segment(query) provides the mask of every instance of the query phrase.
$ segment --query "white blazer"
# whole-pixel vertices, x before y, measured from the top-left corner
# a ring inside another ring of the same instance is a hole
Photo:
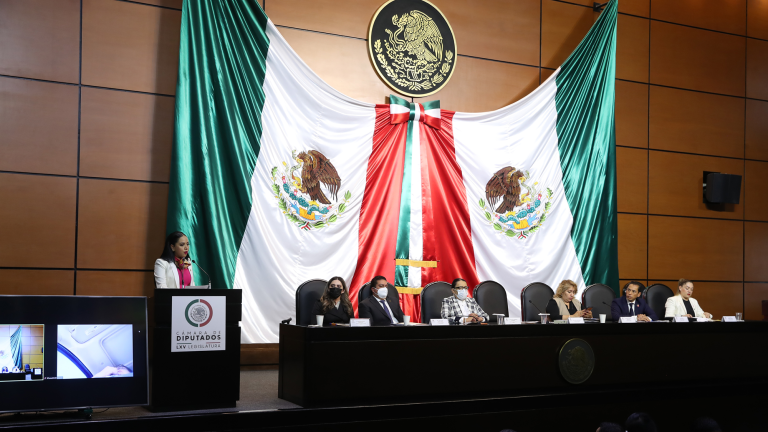
[[[166,288],[170,288],[175,289],[180,287],[179,275],[175,263],[170,263],[162,259],[157,259],[154,266],[154,276],[157,289]],[[192,283],[189,285],[194,286],[195,277],[191,265],[188,269],[190,273]]]
[[[682,296],[678,294],[667,299],[665,306],[665,317],[674,317],[677,315],[687,315],[687,311],[683,302]],[[694,298],[689,298],[690,303],[695,313],[695,317],[705,318],[705,313]]]

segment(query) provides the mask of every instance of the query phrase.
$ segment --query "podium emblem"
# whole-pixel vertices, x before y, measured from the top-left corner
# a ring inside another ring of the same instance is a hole
[[[586,381],[590,377],[595,365],[595,358],[594,353],[590,345],[585,341],[581,339],[571,339],[564,344],[561,349],[559,355],[559,366],[561,374],[565,380],[572,384],[580,384]]]
[[[210,304],[210,303],[203,299],[196,299],[187,304],[185,317],[190,325],[194,327],[203,327],[210,323],[213,316],[213,309]]]

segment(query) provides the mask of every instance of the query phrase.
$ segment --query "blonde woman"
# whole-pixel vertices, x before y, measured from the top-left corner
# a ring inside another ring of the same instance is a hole
[[[568,280],[564,280],[558,285],[554,298],[550,299],[547,305],[546,310],[551,320],[564,320],[577,317],[592,318],[591,311],[582,310],[581,303],[575,299],[578,287],[575,282]]]

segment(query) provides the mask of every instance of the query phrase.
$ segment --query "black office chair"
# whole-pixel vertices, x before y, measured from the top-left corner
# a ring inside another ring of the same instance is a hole
[[[440,281],[436,281],[425,286],[420,294],[421,308],[421,323],[429,324],[430,319],[440,319],[441,317],[442,300],[453,295],[451,289],[450,283]]]
[[[313,305],[319,300],[323,293],[327,284],[327,280],[313,279],[303,283],[296,289],[296,324],[301,326],[316,325],[316,318],[312,313]]]
[[[372,293],[370,289],[370,281],[361,287],[358,292],[358,305],[363,301],[372,296]],[[387,285],[388,290],[387,297],[388,300],[392,300],[399,303],[399,293],[395,287],[389,283]]]
[[[664,319],[666,311],[665,305],[668,298],[674,296],[674,292],[668,287],[662,284],[653,284],[644,290],[642,297],[654,311],[659,319]]]
[[[493,281],[484,281],[477,285],[473,291],[473,296],[479,305],[489,316],[489,322],[496,322],[496,318],[493,314],[504,314],[505,317],[509,315],[506,289],[497,282]]]
[[[521,292],[522,313],[523,321],[540,321],[539,313],[546,313],[546,307],[550,299],[554,298],[554,291],[546,284],[539,282],[534,282],[523,288]]]
[[[611,303],[616,297],[615,293],[612,288],[604,284],[593,284],[585,289],[582,294],[582,308],[592,307],[592,313],[594,318],[599,318],[599,314],[606,314],[606,321],[612,321],[611,308]]]

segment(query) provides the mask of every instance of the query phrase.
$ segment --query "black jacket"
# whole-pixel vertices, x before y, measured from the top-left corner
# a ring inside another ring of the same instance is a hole
[[[318,300],[313,306],[310,324],[315,326],[317,323],[316,315],[324,315],[323,322],[323,326],[329,326],[333,323],[350,323],[350,316],[346,312],[341,304],[340,304],[338,309],[334,307],[330,308],[325,314],[321,314],[322,306],[322,301]]]
[[[374,296],[372,296],[360,303],[358,310],[360,318],[370,318],[370,322],[372,326],[380,326],[391,325],[392,323],[381,304],[376,304],[374,303],[381,300]],[[399,322],[403,322],[404,313],[401,309],[398,301],[387,298],[386,301],[391,309],[395,319]]]

